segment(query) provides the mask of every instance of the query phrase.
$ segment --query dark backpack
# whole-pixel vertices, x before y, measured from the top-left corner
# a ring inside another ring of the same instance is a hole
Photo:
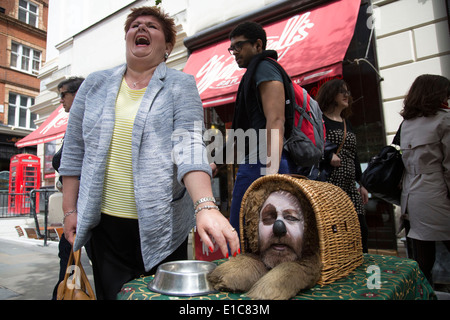
[[[317,102],[309,95],[307,91],[292,80],[283,68],[274,59],[266,59],[273,63],[280,71],[283,77],[283,81],[285,86],[285,93],[287,98],[286,103],[286,108],[293,108],[295,111],[294,120],[294,124],[290,133],[284,144],[284,148],[290,155],[295,164],[301,167],[310,167],[319,163],[323,156],[325,141],[325,127],[321,110]],[[291,96],[291,91],[288,86],[291,82],[294,90],[294,97]]]

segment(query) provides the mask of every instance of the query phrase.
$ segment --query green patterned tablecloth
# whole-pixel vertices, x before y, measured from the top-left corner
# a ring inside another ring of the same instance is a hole
[[[323,286],[317,285],[311,289],[300,292],[293,300],[435,300],[436,296],[433,290],[414,260],[400,258],[392,256],[374,255],[365,254],[363,264],[354,270],[351,274],[328,285]],[[193,297],[177,297],[164,295],[150,291],[146,285],[154,278],[150,276],[136,279],[125,284],[117,298],[121,300],[242,300],[250,300],[244,293],[233,293],[223,292]],[[218,265],[226,260],[218,260]]]

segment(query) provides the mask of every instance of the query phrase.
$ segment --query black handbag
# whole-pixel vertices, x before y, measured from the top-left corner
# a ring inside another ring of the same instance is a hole
[[[398,130],[391,145],[383,147],[378,155],[372,157],[361,177],[361,183],[372,195],[376,197],[400,206],[401,186],[404,169],[400,147],[400,136],[401,124]]]
[[[308,173],[304,174],[306,176],[311,180],[326,182],[329,178],[331,174],[334,169],[330,164],[325,162],[326,161],[322,161],[317,165],[315,165],[311,167]],[[331,153],[337,153],[338,146],[334,143],[326,142],[325,145],[324,150],[324,154]]]
[[[311,180],[327,182],[332,173],[334,168],[331,164],[326,162],[326,161],[321,160],[318,165],[314,165],[306,176]],[[343,139],[338,147],[335,143],[325,142],[324,151],[324,155],[326,155],[334,153],[338,155],[342,148],[345,142],[347,135],[347,129],[345,119],[344,122],[344,132]]]

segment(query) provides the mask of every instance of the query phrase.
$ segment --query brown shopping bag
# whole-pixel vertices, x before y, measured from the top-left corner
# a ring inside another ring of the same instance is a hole
[[[81,263],[81,249],[75,252],[71,251],[64,279],[58,286],[57,293],[57,300],[95,300],[95,295],[93,290],[91,286]],[[71,264],[74,260],[74,265]]]

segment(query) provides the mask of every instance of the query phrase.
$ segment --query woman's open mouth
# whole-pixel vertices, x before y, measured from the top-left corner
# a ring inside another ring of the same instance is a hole
[[[150,40],[145,36],[141,35],[137,37],[136,36],[135,45],[138,46],[146,46],[150,45]]]

